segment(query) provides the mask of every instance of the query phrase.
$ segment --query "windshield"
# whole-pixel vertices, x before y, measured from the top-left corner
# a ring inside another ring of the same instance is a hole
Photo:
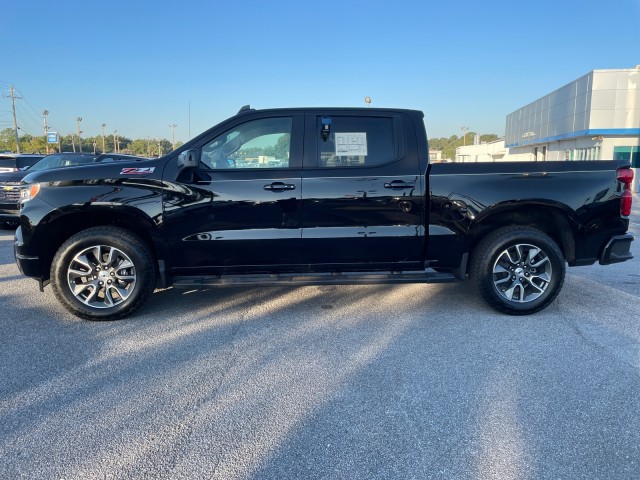
[[[62,167],[73,166],[91,163],[96,159],[96,155],[81,155],[59,154],[53,154],[44,158],[29,168],[29,171],[38,171]]]

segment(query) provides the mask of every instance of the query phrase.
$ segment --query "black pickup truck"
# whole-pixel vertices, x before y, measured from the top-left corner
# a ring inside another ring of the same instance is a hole
[[[41,290],[50,282],[59,301],[78,317],[97,320],[121,318],[139,308],[157,286],[195,288],[223,285],[296,285],[442,282],[469,279],[477,292],[497,311],[519,315],[540,311],[554,300],[563,286],[566,265],[607,264],[629,260],[632,235],[628,234],[633,169],[614,161],[459,164],[431,164],[422,113],[414,110],[322,108],[255,110],[245,106],[235,115],[161,158],[33,172],[23,179],[20,224],[15,235],[15,256],[22,274],[38,279]]]

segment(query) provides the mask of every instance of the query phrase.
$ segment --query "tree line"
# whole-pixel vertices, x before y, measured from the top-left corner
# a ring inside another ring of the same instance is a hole
[[[144,138],[134,139],[117,135],[115,145],[113,135],[104,135],[104,149],[102,135],[92,137],[81,138],[81,148],[83,152],[91,152],[102,153],[115,151],[150,157],[154,157],[164,155],[172,150],[172,143],[166,139],[148,139]],[[442,150],[442,157],[446,159],[455,159],[456,147],[472,144],[476,132],[469,132],[464,136],[453,135],[448,138],[444,137],[429,138],[429,146],[431,150]],[[25,134],[19,137],[21,153],[47,153],[46,136],[33,136],[29,134]],[[7,151],[16,152],[16,145],[14,132],[10,127],[0,131],[0,151]],[[80,145],[77,134],[60,135],[60,149],[64,152],[80,151]],[[491,142],[498,139],[497,134],[484,134],[480,136],[480,142]],[[58,151],[58,144],[50,144],[48,150],[52,153]],[[182,142],[176,142],[176,148],[182,145]],[[274,156],[278,157],[279,152],[273,152]],[[289,139],[280,139],[284,141]]]
[[[432,138],[429,139],[429,146],[430,150],[442,150],[442,159],[455,159],[456,155],[456,148],[465,145],[471,145],[476,134],[475,132],[470,131],[464,136],[453,135],[448,138],[444,137]],[[499,137],[495,134],[484,134],[480,136],[480,143],[496,141]]]
[[[103,144],[103,137],[100,135],[92,137],[79,138],[76,134],[59,135],[60,144],[48,144],[49,153],[61,152],[93,152],[97,153],[118,152],[150,157],[155,157],[163,155],[169,152],[173,149],[170,141],[166,139],[152,139],[148,138],[134,139],[122,136],[105,135]],[[46,136],[34,136],[29,134],[19,135],[20,152],[45,154],[47,150]],[[0,151],[17,152],[14,130],[9,128],[0,131]],[[181,146],[184,142],[176,142],[176,148]]]

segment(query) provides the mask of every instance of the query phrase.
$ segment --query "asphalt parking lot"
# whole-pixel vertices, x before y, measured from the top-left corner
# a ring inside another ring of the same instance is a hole
[[[71,316],[54,300],[50,287],[40,294],[36,282],[21,277],[13,260],[11,231],[0,229],[0,479],[281,478],[444,478],[639,478],[640,466],[640,200],[635,198],[631,230],[636,234],[635,259],[620,265],[569,268],[563,293],[549,309],[529,317],[510,317],[495,313],[470,293],[467,284],[437,285],[224,289],[191,292],[158,290],[137,315],[118,322],[86,322]]]

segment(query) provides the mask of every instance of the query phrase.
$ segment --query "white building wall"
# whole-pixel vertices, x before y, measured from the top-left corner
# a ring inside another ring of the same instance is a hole
[[[505,160],[527,161],[538,160],[593,160],[614,158],[614,147],[640,146],[640,66],[635,69],[595,70],[512,113],[507,116],[505,141],[508,151]]]
[[[589,129],[627,129],[640,128],[640,69],[634,70],[598,70],[594,71],[591,107],[592,112],[589,125]]]
[[[466,163],[469,162],[490,162],[503,160],[507,152],[504,139],[503,139],[492,142],[488,142],[475,145],[456,147],[456,162]]]

